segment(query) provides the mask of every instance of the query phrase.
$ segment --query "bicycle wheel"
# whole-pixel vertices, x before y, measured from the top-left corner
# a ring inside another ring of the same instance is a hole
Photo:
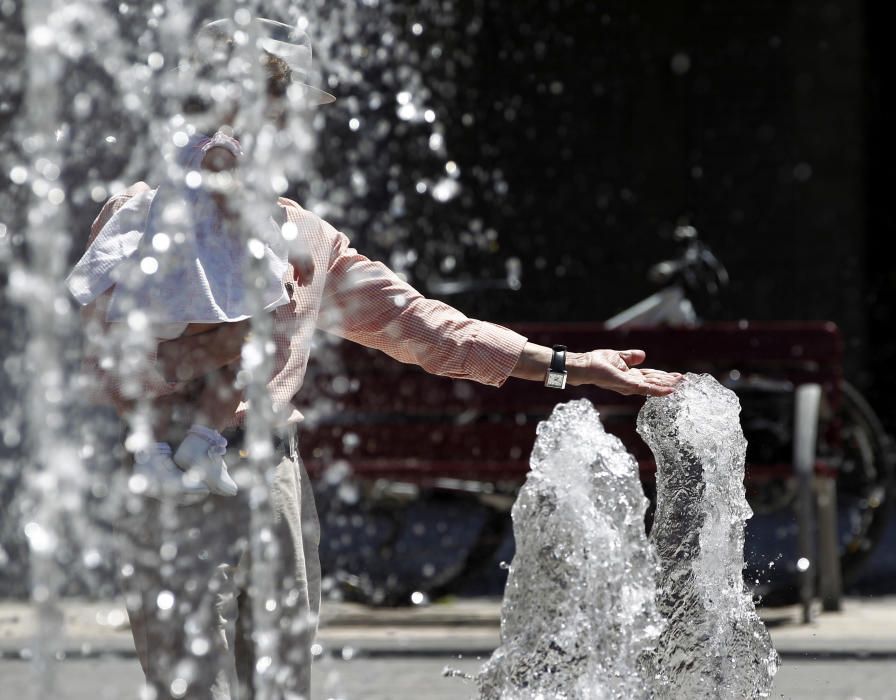
[[[892,503],[894,465],[890,439],[870,405],[855,387],[844,381],[842,385],[842,403],[834,419],[839,422],[839,443],[830,447],[838,459],[837,493],[841,568],[844,584],[854,581],[881,538]]]
[[[847,586],[858,579],[865,564],[883,536],[894,498],[894,465],[890,440],[873,410],[855,387],[843,381],[840,399],[835,405],[824,403],[820,417],[818,440],[818,460],[835,468],[836,479],[838,555],[843,584]],[[794,602],[797,596],[796,561],[798,555],[794,516],[797,494],[797,483],[793,473],[747,482],[747,496],[755,516],[748,524],[748,580],[756,582],[766,602],[774,605]],[[748,441],[747,464],[788,464],[793,457],[792,386],[749,383],[736,388],[742,407],[741,420]],[[784,558],[785,566],[772,569],[768,563],[773,552]]]

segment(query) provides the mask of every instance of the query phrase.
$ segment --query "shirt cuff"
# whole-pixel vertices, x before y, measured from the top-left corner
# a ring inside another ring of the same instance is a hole
[[[518,363],[528,339],[512,330],[496,324],[480,321],[474,336],[474,341],[467,359],[467,366],[470,377],[482,383],[499,387],[505,382]]]

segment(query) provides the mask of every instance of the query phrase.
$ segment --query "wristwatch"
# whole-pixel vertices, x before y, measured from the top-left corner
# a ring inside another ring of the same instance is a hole
[[[553,353],[551,361],[545,375],[544,386],[556,389],[564,389],[566,385],[567,375],[565,364],[567,347],[563,345],[555,345],[552,347]]]

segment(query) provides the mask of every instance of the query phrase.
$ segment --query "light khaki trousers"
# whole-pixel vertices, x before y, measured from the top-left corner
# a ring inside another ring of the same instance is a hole
[[[237,497],[210,496],[197,505],[177,506],[138,496],[130,497],[129,514],[119,527],[121,580],[137,653],[154,700],[173,698],[228,700],[307,700],[310,696],[311,645],[316,631],[320,602],[319,526],[310,481],[298,455],[294,432],[270,461],[266,479],[256,478],[254,489],[242,486]],[[224,457],[237,483],[246,485],[249,465],[234,448]]]

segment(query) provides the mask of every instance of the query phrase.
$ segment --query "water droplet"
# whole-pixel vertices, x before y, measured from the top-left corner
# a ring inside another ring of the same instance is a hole
[[[110,610],[106,618],[106,624],[114,629],[121,628],[128,620],[126,612],[119,609]]]
[[[184,178],[184,181],[187,186],[192,189],[198,189],[202,184],[202,174],[194,170],[190,170],[192,171],[187,172]]]
[[[169,610],[174,606],[175,598],[174,594],[170,591],[164,590],[158,594],[156,603],[158,608],[161,610]]]
[[[446,202],[454,198],[460,191],[460,185],[454,179],[448,178],[443,178],[432,188],[432,195],[435,200],[442,202]]]
[[[144,494],[148,488],[148,482],[145,476],[135,474],[130,477],[128,481],[128,487],[131,493],[138,495]]]
[[[193,655],[198,656],[203,656],[208,653],[210,646],[209,640],[205,637],[199,636],[190,641],[190,650]]]
[[[23,184],[27,180],[28,176],[28,172],[26,168],[19,165],[15,166],[10,170],[9,175],[11,181],[16,184]]]
[[[157,259],[151,256],[147,256],[142,259],[140,263],[140,268],[143,273],[147,275],[151,275],[158,271],[159,265]]]
[[[677,75],[684,75],[690,70],[691,64],[691,60],[688,54],[682,52],[678,52],[672,56],[670,63],[671,71]]]
[[[247,244],[251,255],[257,259],[262,259],[265,255],[266,247],[263,242],[255,238],[250,238]]]
[[[31,521],[24,526],[24,532],[27,538],[32,551],[42,554],[48,553],[55,549],[57,543],[57,539],[53,533],[47,530],[39,523]]]
[[[794,179],[798,182],[806,182],[812,177],[812,167],[807,163],[803,162],[796,165],[793,170]]]
[[[295,240],[298,235],[298,229],[295,223],[288,221],[281,226],[281,233],[282,237],[286,240]]]
[[[48,48],[53,44],[54,38],[54,32],[48,25],[36,25],[28,34],[28,39],[30,44],[35,48],[39,50],[44,50]]]
[[[281,195],[288,189],[289,184],[287,178],[281,174],[275,174],[271,176],[271,187],[276,194]]]
[[[170,685],[171,695],[177,699],[185,696],[188,686],[186,679],[178,677],[173,680]]]
[[[151,240],[151,244],[154,249],[161,252],[167,251],[169,249],[171,241],[170,237],[164,233],[155,233]]]

